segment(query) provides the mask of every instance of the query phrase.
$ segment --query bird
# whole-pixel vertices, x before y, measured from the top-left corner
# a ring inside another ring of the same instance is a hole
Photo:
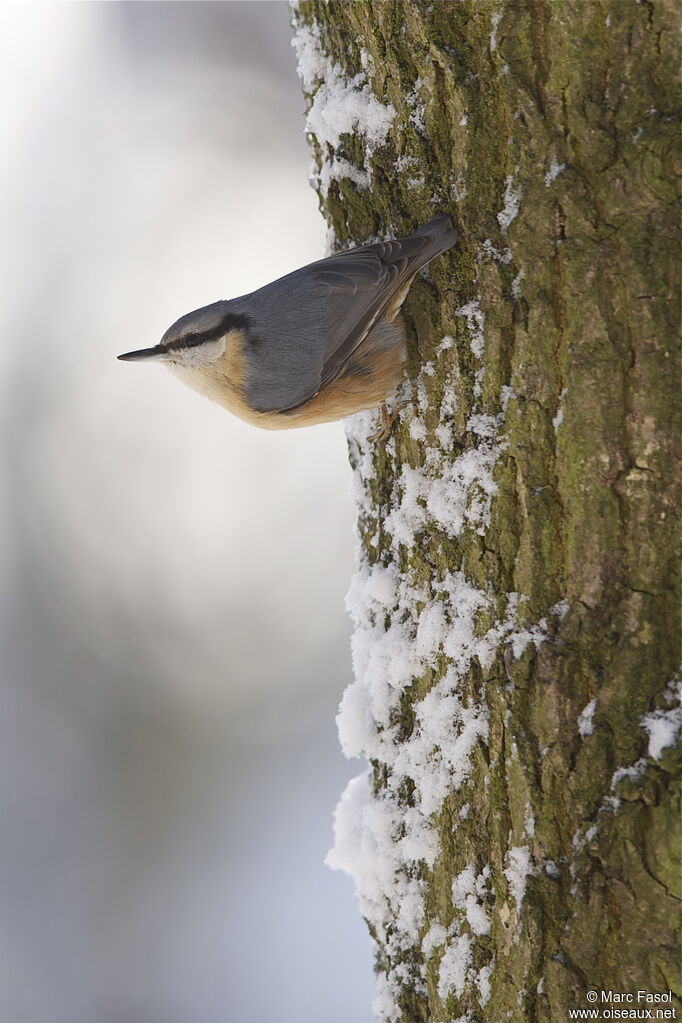
[[[248,423],[268,429],[300,427],[342,419],[361,411],[382,407],[401,384],[406,347],[406,333],[401,308],[416,274],[423,266],[458,243],[458,234],[449,215],[441,213],[405,237],[349,248],[307,265],[255,291],[235,299],[217,301],[180,317],[166,332],[157,346],[118,355],[119,360],[134,362],[162,361],[185,383]]]

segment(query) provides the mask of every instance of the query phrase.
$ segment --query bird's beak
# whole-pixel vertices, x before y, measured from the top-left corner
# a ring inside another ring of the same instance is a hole
[[[160,344],[154,347],[130,352],[119,355],[117,358],[123,361],[133,361],[154,360],[163,359],[167,354],[167,348]]]

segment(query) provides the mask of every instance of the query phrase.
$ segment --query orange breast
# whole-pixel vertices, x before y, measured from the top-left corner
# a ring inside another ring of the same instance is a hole
[[[267,429],[287,429],[340,420],[360,411],[380,406],[395,391],[401,380],[404,355],[404,331],[401,323],[397,323],[388,328],[383,324],[374,329],[356,350],[338,376],[307,402],[293,410],[285,412],[257,412],[246,403],[242,386],[245,370],[243,351],[243,336],[240,331],[231,331],[224,356],[215,364],[201,370],[182,370],[181,376],[184,382],[246,422]]]

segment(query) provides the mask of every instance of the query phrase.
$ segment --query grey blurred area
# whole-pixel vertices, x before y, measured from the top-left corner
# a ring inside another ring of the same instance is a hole
[[[21,1023],[359,1023],[371,1019],[371,954],[348,880],[323,866],[336,798],[356,766],[341,759],[333,718],[350,670],[343,597],[353,567],[353,513],[342,426],[270,434],[253,430],[193,394],[160,369],[118,363],[116,353],[155,343],[174,318],[195,307],[251,290],[323,253],[323,225],[309,188],[303,112],[285,3],[24,3],[3,8],[2,81],[0,420],[0,1020]]]

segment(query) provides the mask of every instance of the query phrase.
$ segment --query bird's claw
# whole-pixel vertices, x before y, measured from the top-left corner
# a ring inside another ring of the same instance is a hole
[[[394,404],[390,411],[385,403],[379,407],[380,417],[379,429],[367,438],[369,442],[384,441],[388,438],[400,410],[410,404],[410,400],[406,399]]]

